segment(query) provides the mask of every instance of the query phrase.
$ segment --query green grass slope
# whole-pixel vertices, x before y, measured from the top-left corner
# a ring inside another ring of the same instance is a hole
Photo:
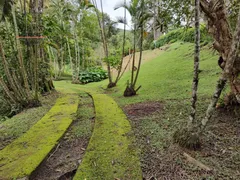
[[[77,112],[78,101],[77,103],[78,97],[75,95],[66,95],[63,97],[58,99],[56,103],[50,111],[28,131],[24,135],[17,139],[12,143],[2,150],[0,152],[0,179],[7,179],[22,178],[30,175],[43,160],[54,147],[58,141],[62,136],[72,122],[73,118],[72,115]]]
[[[180,99],[191,98],[191,91],[193,72],[193,60],[194,44],[178,42],[171,45],[169,49],[164,52],[160,54],[160,56],[142,65],[140,72],[138,81],[137,85],[142,85],[142,87],[139,91],[137,96],[128,98],[123,98],[123,93],[125,89],[127,80],[130,80],[130,72],[126,73],[115,88],[107,90],[109,94],[115,98],[120,105],[132,104],[137,102],[166,100],[175,99],[175,100]],[[199,87],[199,96],[202,97],[206,96],[209,97],[214,91],[216,82],[219,76],[220,70],[217,64],[218,56],[214,55],[212,51],[209,46],[206,46],[201,49],[200,60],[200,70],[201,68]],[[103,82],[90,84],[84,87],[94,88],[97,89],[102,88],[106,88],[108,81]]]
[[[169,49],[162,53],[156,58],[145,63],[141,67],[137,86],[142,84],[142,88],[139,91],[137,96],[127,98],[123,98],[123,93],[125,89],[127,81],[130,80],[131,76],[130,72],[126,72],[115,88],[106,90],[120,105],[125,105],[139,102],[150,101],[157,101],[175,99],[173,100],[191,98],[191,90],[193,74],[194,43],[177,42],[170,45]],[[201,97],[210,97],[214,91],[217,80],[221,71],[217,64],[218,56],[214,54],[209,45],[201,48],[200,59],[200,68],[199,95]],[[107,80],[101,82],[84,85],[74,85],[67,81],[61,81],[55,82],[56,88],[63,91],[79,91],[76,89],[80,88],[84,90],[88,90],[90,89],[101,92],[104,92],[109,81]],[[63,89],[68,85],[68,90]]]

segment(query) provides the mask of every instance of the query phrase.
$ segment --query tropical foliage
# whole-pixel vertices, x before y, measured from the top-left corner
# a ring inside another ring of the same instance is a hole
[[[91,68],[87,69],[79,74],[79,79],[81,83],[85,84],[93,82],[98,82],[108,78],[107,71],[104,70],[100,67],[93,67],[95,68]]]
[[[108,88],[116,87],[126,69],[123,65],[125,56],[129,55],[131,67],[131,72],[126,83],[126,87],[123,96],[135,96],[142,86],[138,82],[138,78],[141,74],[141,67],[143,56],[143,50],[158,48],[170,43],[181,41],[196,43],[195,62],[195,82],[198,81],[199,47],[213,41],[213,47],[220,56],[218,64],[223,70],[211,103],[206,113],[206,117],[202,120],[197,132],[200,135],[213,114],[217,102],[225,85],[229,82],[230,86],[230,94],[233,99],[229,104],[240,104],[240,81],[239,76],[240,72],[239,41],[239,2],[235,0],[187,0],[183,1],[173,0],[141,0],[119,1],[116,5],[115,10],[120,8],[124,9],[124,13],[115,20],[105,13],[102,0],[53,0],[49,1],[35,0],[24,0],[14,1],[0,0],[0,7],[0,103],[0,114],[4,116],[12,116],[27,108],[41,106],[40,96],[44,94],[48,94],[54,91],[53,80],[59,80],[63,74],[70,74],[72,83],[81,84],[100,81],[108,78]],[[119,23],[124,25],[123,31],[117,28]],[[126,13],[130,14],[131,22],[126,17]],[[193,88],[196,95],[197,85]],[[194,102],[192,106],[195,112]],[[135,55],[139,51],[139,56]]]

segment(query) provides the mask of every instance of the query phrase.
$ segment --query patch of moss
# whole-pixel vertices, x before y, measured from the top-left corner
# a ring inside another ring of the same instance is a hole
[[[138,180],[142,179],[142,174],[136,148],[132,145],[134,138],[131,134],[131,127],[125,115],[113,99],[103,94],[92,94],[94,102],[96,114],[95,126],[93,134],[90,141],[85,155],[83,161],[80,166],[74,178],[76,180],[85,180],[103,179],[107,180],[118,179],[127,180],[131,179]]]
[[[66,130],[72,122],[72,115],[77,112],[78,103],[78,99],[77,95],[66,95],[58,99],[56,103],[49,112],[28,131],[24,135],[17,139],[12,143],[0,151],[0,179],[8,179],[21,178],[30,175],[43,160],[48,154],[55,146]]]
[[[26,132],[36,123],[52,108],[55,103],[57,98],[58,98],[58,93],[54,92],[53,92],[49,95],[40,97],[41,102],[42,106],[34,108],[27,109],[19,114],[16,115],[11,118],[10,118],[3,122],[0,122],[0,150],[2,149]]]

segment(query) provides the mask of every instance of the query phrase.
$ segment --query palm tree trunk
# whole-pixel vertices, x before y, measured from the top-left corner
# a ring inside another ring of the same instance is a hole
[[[143,38],[144,28],[144,24],[142,21],[141,27],[140,34],[141,32],[140,37],[140,55],[138,65],[137,72],[134,80],[133,87],[134,88],[135,88],[139,74],[141,66],[142,59],[143,43]],[[143,14],[144,11],[144,0],[143,0],[139,3],[141,3],[141,8]],[[136,92],[142,87],[140,86],[141,87],[137,88]]]
[[[66,39],[67,43],[69,56],[70,61],[70,65],[72,71],[73,69],[72,61],[71,50],[68,37]]]
[[[35,53],[34,60],[35,58],[34,63],[34,93],[35,91],[34,95],[34,99],[36,100],[40,99],[38,98],[39,86],[39,76],[38,67],[38,63],[40,55],[40,49],[37,45],[33,45],[33,46],[35,49]]]
[[[131,84],[130,84],[132,89],[134,89],[134,85],[133,87],[134,81],[134,73],[135,65],[136,51],[136,25],[134,25],[134,40],[133,44],[134,42],[133,55],[132,67],[131,78]]]
[[[191,127],[195,123],[196,109],[197,96],[199,77],[199,71],[200,47],[200,24],[199,20],[200,16],[200,0],[195,0],[195,48],[194,65],[194,74],[192,86],[192,96],[191,109],[191,113],[190,113],[188,126]]]
[[[126,39],[125,41],[126,37],[126,7],[124,10],[124,29],[123,38],[122,57],[118,71],[118,73],[117,77],[115,81],[115,85],[116,85],[118,81],[119,81],[121,77],[120,75],[122,70],[123,62],[125,55],[125,45]],[[124,5],[126,5],[126,0],[124,0]]]
[[[104,41],[105,49],[105,55],[107,59],[109,55],[108,52],[108,46],[105,32],[104,17],[103,7],[102,0],[100,0],[101,5],[102,17],[102,32]],[[108,72],[109,82],[110,86],[112,84],[111,69],[110,63],[111,62],[107,61],[107,66]]]
[[[141,32],[140,39],[140,54],[138,66],[136,75],[134,80],[133,87],[135,88],[136,83],[139,75],[141,65],[142,59],[143,44],[143,32],[144,34],[143,29],[143,24],[141,27],[141,31],[140,34]]]
[[[104,50],[105,54],[105,58],[109,59],[108,58],[108,47],[106,38],[105,34],[104,21],[104,15],[103,11],[102,0],[100,0],[101,5],[102,17],[102,21],[100,20],[100,16],[98,11],[97,9],[97,5],[96,0],[93,1],[95,7],[95,11],[97,16],[99,25],[101,32],[101,36]],[[111,69],[109,61],[107,61],[107,67],[108,73],[109,83],[108,87],[111,87],[113,83],[112,80],[111,73]]]
[[[77,68],[78,60],[78,54],[77,41],[77,37],[75,33],[74,37],[75,35],[75,40],[74,44],[75,50],[75,63],[74,61],[73,66],[72,81],[74,83],[76,83],[78,79],[77,69],[78,67]]]

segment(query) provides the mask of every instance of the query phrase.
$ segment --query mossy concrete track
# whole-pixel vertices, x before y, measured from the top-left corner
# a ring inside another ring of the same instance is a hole
[[[142,174],[138,157],[136,149],[133,145],[134,138],[132,133],[130,124],[125,115],[113,99],[104,94],[98,94],[90,93],[93,98],[95,107],[96,115],[94,131],[90,141],[85,155],[83,161],[80,166],[73,180],[113,180],[113,179],[130,180],[131,179],[138,180],[142,179]]]
[[[28,131],[24,135],[17,139],[12,143],[0,151],[0,179],[13,179],[17,178],[28,177],[37,167],[51,151],[68,128],[72,122],[74,113],[76,113],[78,105],[78,95],[69,94],[62,97],[58,99],[56,103],[49,112]]]

